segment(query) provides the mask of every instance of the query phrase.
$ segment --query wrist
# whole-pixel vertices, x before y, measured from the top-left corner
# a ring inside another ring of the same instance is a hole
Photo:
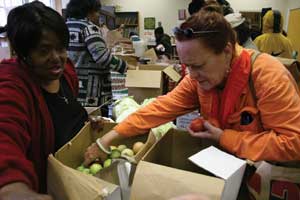
[[[96,143],[100,150],[106,154],[110,154],[111,152],[111,150],[106,148],[101,142],[101,140],[99,137],[96,141]]]
[[[220,143],[220,139],[223,133],[223,130],[220,129],[220,131],[218,131],[216,135],[215,140],[218,144]]]

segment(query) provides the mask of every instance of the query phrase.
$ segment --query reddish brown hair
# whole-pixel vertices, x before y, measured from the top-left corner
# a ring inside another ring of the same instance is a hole
[[[222,52],[226,46],[229,41],[234,47],[236,42],[236,36],[230,24],[226,20],[221,13],[218,12],[218,10],[211,6],[206,6],[197,13],[188,18],[185,22],[181,24],[180,29],[184,30],[187,29],[193,29],[193,31],[217,31],[211,33],[196,35],[193,37],[187,37],[183,34],[175,34],[177,40],[182,41],[189,40],[197,38],[208,48],[212,50],[217,54]]]

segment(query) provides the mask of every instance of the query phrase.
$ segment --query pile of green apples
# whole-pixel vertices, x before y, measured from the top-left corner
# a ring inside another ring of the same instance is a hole
[[[86,174],[93,175],[97,174],[100,171],[104,168],[105,168],[109,167],[112,163],[114,159],[123,158],[133,157],[135,155],[143,148],[144,144],[145,143],[139,142],[134,143],[134,144],[132,149],[128,148],[127,146],[123,144],[116,146],[110,146],[110,148],[111,152],[106,160],[105,160],[102,165],[101,163],[97,161],[93,163],[88,167],[86,167],[82,165],[79,166],[75,169]]]

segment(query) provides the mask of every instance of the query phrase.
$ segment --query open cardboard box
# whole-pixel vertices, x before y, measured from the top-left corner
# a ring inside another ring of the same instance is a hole
[[[114,127],[117,123],[105,123],[102,131],[97,132],[92,130],[90,123],[87,123],[74,138],[55,153],[56,156],[50,155],[48,159],[48,193],[52,195],[54,199],[91,200],[101,199],[114,200],[121,199],[121,191],[119,185],[105,181],[90,175],[85,174],[76,170],[75,169],[82,164],[84,158],[83,157],[85,151],[97,138],[102,136]],[[133,157],[137,163],[147,151],[155,142],[155,136],[151,133],[147,134],[141,135],[135,137],[127,138],[117,141],[111,145],[124,144],[131,148],[135,142],[140,141],[145,143],[144,147]]]
[[[99,107],[84,107],[88,114],[89,115],[96,115],[97,117],[97,115],[101,116],[101,111]]]
[[[233,200],[237,198],[238,193],[243,175],[246,166],[246,162],[210,146],[213,144],[209,141],[191,137],[187,132],[173,129],[166,134],[157,142],[150,149],[138,164],[134,177],[132,186],[131,195],[131,200],[159,200],[168,199],[173,197],[191,193],[197,193],[206,195],[211,199]],[[188,160],[189,157],[192,161]],[[196,165],[192,163],[193,161]]]
[[[125,85],[128,89],[128,96],[134,96],[134,99],[140,104],[144,99],[149,98],[156,97],[165,94],[168,90],[168,82],[166,76],[177,83],[181,78],[180,74],[177,73],[173,67],[173,66],[153,64],[148,65],[141,65],[135,70],[128,70],[125,82]]]
[[[135,66],[137,66],[138,62],[138,57],[136,56],[132,53],[130,54],[117,53],[115,54],[114,55],[121,59],[125,61],[129,64]]]

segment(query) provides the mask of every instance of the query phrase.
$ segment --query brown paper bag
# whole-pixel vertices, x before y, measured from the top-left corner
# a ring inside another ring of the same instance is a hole
[[[277,199],[292,200],[300,200],[300,168],[294,168],[284,167],[272,165],[264,161],[260,162],[262,163],[257,164],[257,169],[254,175],[253,175],[248,183],[249,192],[251,193],[252,199],[257,200],[273,200]]]

